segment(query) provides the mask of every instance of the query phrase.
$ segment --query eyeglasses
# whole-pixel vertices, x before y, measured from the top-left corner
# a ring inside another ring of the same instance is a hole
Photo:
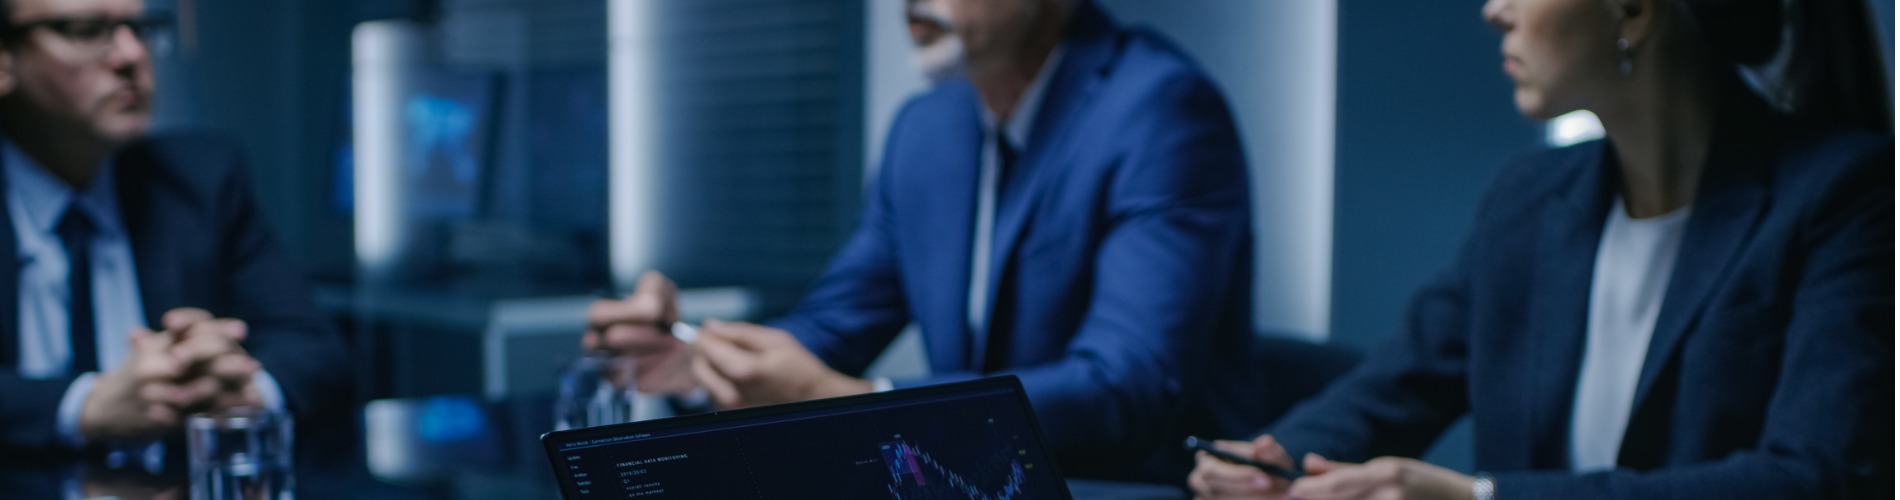
[[[16,40],[36,29],[44,29],[64,40],[83,56],[102,58],[113,48],[116,35],[121,28],[129,29],[141,42],[146,50],[155,57],[170,53],[174,36],[173,19],[169,14],[153,13],[134,19],[99,17],[75,18],[48,18],[9,23],[0,28],[8,40]]]

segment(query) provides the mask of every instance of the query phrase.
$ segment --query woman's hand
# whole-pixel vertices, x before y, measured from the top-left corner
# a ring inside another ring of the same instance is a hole
[[[1204,452],[1197,452],[1195,469],[1190,474],[1188,482],[1197,500],[1236,499],[1285,499],[1290,482],[1277,477],[1272,477],[1253,467],[1230,463],[1211,456]],[[1233,441],[1216,441],[1215,445],[1224,450],[1262,462],[1290,469],[1292,461],[1286,450],[1269,435],[1263,435],[1251,442]]]
[[[1308,454],[1305,458],[1306,476],[1292,484],[1291,495],[1302,500],[1365,499],[1393,499],[1468,500],[1472,498],[1472,486],[1476,479],[1448,469],[1414,459],[1383,457],[1361,464],[1329,461],[1318,455]]]

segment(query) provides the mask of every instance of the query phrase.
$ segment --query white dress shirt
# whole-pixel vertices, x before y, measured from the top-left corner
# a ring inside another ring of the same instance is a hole
[[[27,378],[54,379],[70,374],[72,350],[69,334],[69,261],[55,228],[69,206],[88,215],[95,229],[89,244],[95,324],[96,361],[101,370],[113,370],[130,355],[129,333],[133,328],[146,326],[131,244],[121,214],[112,160],[102,165],[84,190],[77,190],[56,177],[17,148],[11,141],[0,140],[0,165],[5,175],[7,211],[14,229],[19,255],[19,373]],[[70,385],[57,410],[57,429],[61,436],[74,445],[83,444],[78,431],[80,412],[98,374],[85,372]],[[261,371],[253,380],[268,408],[283,410],[282,390],[269,374]]]
[[[1596,257],[1588,315],[1586,348],[1576,389],[1570,431],[1570,466],[1575,473],[1614,469],[1627,426],[1641,371],[1691,211],[1687,206],[1664,215],[1642,219],[1630,219],[1620,195],[1612,205]]]

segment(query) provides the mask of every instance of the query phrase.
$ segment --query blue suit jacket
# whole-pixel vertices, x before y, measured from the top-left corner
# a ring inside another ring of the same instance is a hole
[[[332,417],[348,409],[348,381],[343,345],[316,308],[300,274],[288,263],[263,220],[238,149],[227,142],[199,136],[177,136],[146,139],[116,153],[118,192],[138,274],[137,280],[147,324],[157,327],[164,312],[180,307],[197,307],[246,321],[250,331],[243,345],[281,385],[288,408],[301,418],[317,416]],[[29,380],[18,375],[18,266],[0,265],[0,448],[48,448],[56,446],[55,409],[73,377],[49,380]],[[13,256],[19,253],[10,218],[0,217],[0,255]],[[299,422],[301,430],[318,424],[312,419]]]
[[[1241,148],[1224,100],[1202,72],[1183,55],[1152,34],[1120,30],[1094,6],[1084,2],[1070,25],[1060,66],[1055,69],[1030,138],[999,194],[991,275],[991,341],[1007,343],[1000,363],[985,367],[965,320],[982,135],[977,95],[966,81],[947,82],[908,103],[896,118],[879,176],[871,185],[859,227],[804,301],[774,325],[789,331],[836,370],[860,374],[907,322],[920,324],[933,375],[925,381],[899,381],[899,385],[936,383],[1001,373],[1019,375],[1065,473],[1179,479],[1164,470],[1185,470],[1187,454],[1177,448],[1185,431],[1212,432],[1218,418],[1206,410],[1214,394],[1238,390],[1238,380],[1213,375],[1237,367],[1250,342],[1251,247],[1248,184]]]
[[[1272,433],[1296,453],[1311,451],[1346,460],[1420,453],[1449,423],[1468,411],[1474,420],[1476,467],[1496,475],[1499,498],[1800,498],[1856,496],[1890,487],[1892,468],[1894,193],[1892,141],[1884,135],[1820,130],[1788,123],[1752,99],[1736,99],[1718,129],[1640,376],[1629,424],[1614,471],[1573,475],[1567,469],[1571,409],[1582,358],[1595,252],[1620,176],[1611,145],[1595,142],[1530,156],[1506,168],[1490,191],[1456,263],[1414,297],[1406,324],[1352,373],[1272,428]]]

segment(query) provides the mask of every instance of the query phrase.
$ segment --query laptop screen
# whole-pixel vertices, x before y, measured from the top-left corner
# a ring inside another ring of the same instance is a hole
[[[832,399],[555,432],[542,437],[565,499],[673,498],[981,498],[1004,499],[1070,498],[1064,482],[1043,443],[1037,423],[1016,377],[997,377],[974,381]]]

